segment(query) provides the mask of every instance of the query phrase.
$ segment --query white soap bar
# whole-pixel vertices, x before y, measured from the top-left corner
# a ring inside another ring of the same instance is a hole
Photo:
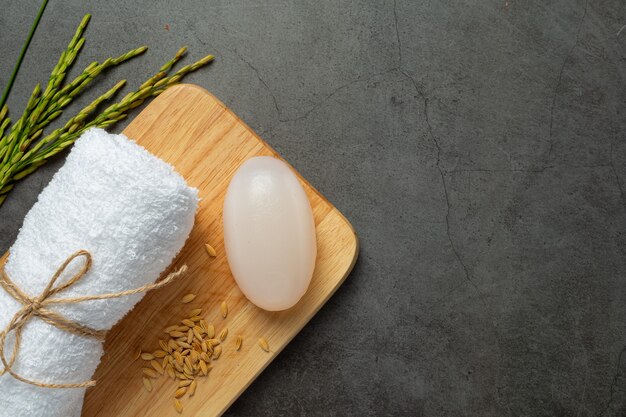
[[[234,277],[241,290],[248,299],[261,308],[272,311],[285,310],[296,304],[307,290],[314,270],[317,251],[314,220],[311,207],[305,192],[296,176],[285,163],[274,157],[253,157],[241,165],[235,174],[227,190],[223,213],[224,235],[227,259]]]

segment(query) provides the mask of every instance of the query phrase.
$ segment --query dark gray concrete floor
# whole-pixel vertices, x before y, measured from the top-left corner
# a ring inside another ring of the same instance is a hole
[[[122,77],[135,86],[185,44],[195,57],[214,52],[216,64],[187,78],[213,92],[283,155],[351,220],[361,239],[362,251],[354,271],[337,294],[229,410],[228,416],[614,416],[626,414],[626,202],[626,2],[622,0],[563,0],[373,1],[356,0],[284,1],[52,1],[49,5],[14,88],[10,104],[17,114],[36,81],[44,81],[83,13],[94,13],[80,66],[144,43],[152,48],[147,55],[108,74],[82,102]],[[5,0],[0,1],[0,85],[4,85],[40,2]],[[59,158],[21,183],[0,210],[0,250],[8,250],[29,207],[63,160]]]

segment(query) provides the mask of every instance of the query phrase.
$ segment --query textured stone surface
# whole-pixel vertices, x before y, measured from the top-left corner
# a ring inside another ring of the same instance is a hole
[[[185,43],[195,58],[212,51],[218,58],[213,66],[187,78],[215,93],[347,215],[360,235],[362,250],[355,270],[337,294],[229,410],[228,416],[367,416],[616,416],[626,414],[626,199],[626,4],[623,0],[487,1],[336,0],[304,1],[112,1],[93,4],[76,0],[50,3],[16,83],[10,105],[20,110],[35,82],[44,80],[83,13],[94,13],[81,65],[144,43],[151,47],[147,55],[111,72],[98,85],[100,91],[122,77],[135,86]],[[0,4],[0,85],[4,85],[39,3],[2,0]],[[21,183],[0,210],[0,250],[7,250],[36,196],[62,162],[61,157]]]

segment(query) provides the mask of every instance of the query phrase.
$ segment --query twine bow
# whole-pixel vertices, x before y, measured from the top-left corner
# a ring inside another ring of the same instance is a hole
[[[55,304],[70,304],[93,300],[99,300],[122,297],[160,288],[167,285],[184,274],[187,269],[186,265],[168,275],[161,281],[134,289],[113,293],[66,298],[51,297],[76,284],[90,270],[92,263],[92,256],[87,250],[79,250],[67,258],[56,271],[41,294],[35,297],[31,297],[22,291],[8,276],[3,267],[0,273],[0,286],[10,295],[22,305],[5,328],[0,334],[0,359],[4,367],[0,372],[0,376],[7,373],[19,381],[36,386],[46,388],[78,388],[94,386],[96,382],[92,380],[76,383],[55,384],[39,382],[22,377],[12,369],[20,347],[22,329],[29,320],[36,317],[61,330],[77,335],[92,338],[98,340],[104,340],[107,331],[93,329],[68,319],[57,313],[51,311],[48,307]],[[85,262],[79,271],[67,281],[61,284],[57,284],[58,279],[73,260],[80,257],[85,257]],[[6,338],[10,333],[14,333],[14,341],[13,350],[8,360],[5,354],[5,346]]]

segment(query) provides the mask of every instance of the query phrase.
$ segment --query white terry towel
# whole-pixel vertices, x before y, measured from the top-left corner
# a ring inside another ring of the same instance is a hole
[[[179,252],[191,231],[198,202],[197,190],[188,186],[183,179],[172,167],[122,135],[112,135],[100,129],[90,129],[76,142],[64,165],[54,176],[26,217],[6,265],[8,275],[29,297],[40,294],[58,267],[74,252],[83,248],[93,255],[93,266],[78,283],[59,294],[59,298],[110,293],[136,288],[155,281]],[[34,317],[23,327],[21,347],[13,371],[27,379],[49,383],[79,383],[91,379],[103,353],[102,342],[62,331]],[[20,382],[5,373],[0,379],[0,417],[80,417],[85,388],[42,388]],[[142,298],[143,293],[119,298],[48,307],[71,320],[99,330],[109,329],[127,313]],[[4,329],[21,305],[0,287],[0,330]],[[76,272],[83,263],[85,258],[77,258],[57,282],[63,282]],[[6,357],[10,356],[12,345],[9,336]]]

